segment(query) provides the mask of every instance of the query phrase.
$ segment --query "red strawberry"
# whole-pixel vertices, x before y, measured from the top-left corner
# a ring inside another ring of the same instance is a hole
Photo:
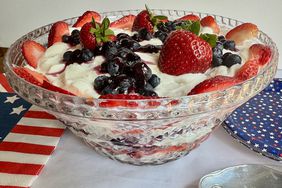
[[[62,36],[64,35],[68,35],[70,34],[69,29],[69,28],[68,24],[62,21],[57,21],[59,22],[54,23],[51,28],[50,31],[48,38],[48,47],[49,47],[55,43],[57,42],[61,42],[62,40]]]
[[[223,76],[219,75],[212,78],[206,80],[200,83],[191,90],[188,94],[189,95],[193,95],[202,93],[215,91],[218,90],[223,90],[234,85],[235,85],[241,81],[237,79],[237,78],[225,76]]]
[[[178,20],[186,20],[195,21],[199,21],[200,19],[200,17],[196,15],[192,14],[187,14],[189,15],[186,15],[182,17],[177,19]]]
[[[24,42],[21,49],[24,57],[28,64],[34,68],[36,68],[38,63],[38,61],[42,55],[43,55],[46,50],[46,48],[40,44],[36,42],[31,40],[28,40]]]
[[[196,35],[188,31],[182,30],[178,30],[171,33],[166,40],[160,53],[160,56],[158,64],[161,71],[168,74],[173,75],[179,75],[187,73],[203,73],[211,67],[212,57],[212,49],[210,45],[205,41]]]
[[[131,30],[136,16],[134,15],[128,14],[130,15],[127,15],[115,21],[110,24],[110,27],[115,28],[123,29],[127,30]]]
[[[136,107],[139,105],[135,102],[130,100],[134,100],[151,99],[156,99],[160,97],[153,97],[137,95],[133,95],[119,94],[114,95],[112,94],[108,94],[106,95],[102,95],[98,98],[103,99],[121,99],[119,100],[111,100],[103,102],[100,103],[100,106],[103,107],[116,107],[120,106],[127,107]],[[155,106],[157,106],[156,101],[155,103],[152,101],[153,102],[148,105]],[[158,104],[159,106],[159,103]]]
[[[100,14],[94,11],[88,11],[84,12],[82,16],[81,15],[73,26],[74,27],[81,27],[85,24],[92,21],[92,17],[94,18],[96,22],[100,22],[101,18]]]
[[[142,28],[146,28],[149,32],[153,33],[153,31],[154,27],[151,21],[149,13],[147,10],[144,10],[142,11],[137,15],[135,19],[132,27],[132,31],[138,31]]]
[[[248,60],[236,73],[235,77],[241,80],[246,80],[251,78],[256,75],[257,75],[259,68],[259,62],[256,60]]]
[[[249,49],[249,59],[256,60],[257,60],[259,64],[263,66],[264,65],[268,63],[271,59],[272,55],[272,52],[270,47],[262,44],[253,44]]]
[[[61,88],[56,86],[45,80],[44,79],[42,86],[43,88],[53,91],[69,95],[73,95],[74,97],[74,94]]]
[[[90,34],[90,29],[93,27],[91,22],[89,22],[82,26],[81,30],[80,31],[80,40],[84,47],[85,48],[92,50],[94,50],[96,47],[96,39],[95,34],[94,36],[91,32]]]
[[[43,75],[37,72],[36,72],[24,67],[14,67],[13,69],[16,74],[27,81],[33,84],[38,86],[42,86],[43,82],[47,80],[47,78]]]
[[[226,39],[229,40],[234,40],[237,45],[241,44],[242,43],[246,40],[256,37],[257,37],[258,33],[258,27],[255,25],[251,23],[244,23],[236,27],[229,31],[226,35]]]
[[[211,16],[207,16],[203,18],[202,18],[200,22],[203,27],[210,27],[212,28],[214,33],[219,34],[220,30],[220,28],[217,23],[215,19],[213,19],[215,18]]]

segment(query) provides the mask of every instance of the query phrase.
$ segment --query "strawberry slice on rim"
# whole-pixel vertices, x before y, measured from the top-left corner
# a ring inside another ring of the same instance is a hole
[[[196,21],[200,21],[200,17],[196,15],[192,14],[187,14],[189,15],[186,15],[182,17],[177,19],[178,20],[187,21],[185,20]]]
[[[123,29],[127,30],[131,30],[133,25],[134,19],[135,21],[136,16],[134,15],[128,14],[130,15],[127,15],[115,21],[110,23],[110,27],[113,28]]]
[[[101,15],[98,13],[94,11],[87,11],[82,14],[84,15],[81,15],[73,26],[74,27],[81,27],[85,24],[92,21],[92,17],[96,22],[100,22],[101,18]]]
[[[270,62],[272,56],[272,52],[270,47],[262,44],[253,44],[249,49],[249,59],[253,60],[257,60],[259,64],[260,65],[262,66]]]
[[[28,40],[24,42],[23,43],[21,48],[22,52],[22,53],[27,63],[34,68],[36,68],[39,60],[42,56],[46,50],[46,48],[42,45],[32,40]]]
[[[251,78],[257,75],[257,74],[259,70],[259,62],[256,60],[249,60],[236,72],[235,76],[236,78],[242,80],[246,80]]]
[[[57,21],[59,22],[54,23],[51,28],[49,33],[48,40],[48,47],[52,46],[54,43],[58,42],[62,42],[62,36],[64,35],[68,35],[70,34],[69,29],[69,27],[67,23],[62,21]]]
[[[241,44],[245,41],[249,39],[251,39],[257,37],[259,31],[257,26],[251,23],[244,23],[230,30],[225,36],[227,40],[234,40],[237,46]]]
[[[219,34],[220,30],[220,28],[213,16],[207,16],[203,18],[200,20],[201,25],[204,27],[208,27],[212,28],[213,32],[217,34]]]
[[[193,95],[203,93],[210,92],[218,90],[223,90],[234,85],[238,84],[241,80],[237,79],[237,78],[225,76],[219,75],[212,78],[206,80],[200,83],[193,88],[188,94],[189,95]]]

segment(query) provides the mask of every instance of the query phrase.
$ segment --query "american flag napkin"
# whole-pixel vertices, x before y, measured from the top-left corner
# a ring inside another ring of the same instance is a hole
[[[28,103],[13,92],[4,75],[0,73],[0,188],[23,188],[30,187],[39,174],[51,155],[59,141],[59,140],[63,133],[65,127],[51,115],[39,108]]]

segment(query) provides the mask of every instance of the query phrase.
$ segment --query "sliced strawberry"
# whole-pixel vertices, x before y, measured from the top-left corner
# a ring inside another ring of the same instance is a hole
[[[259,68],[259,62],[256,60],[248,60],[236,73],[235,77],[241,80],[246,80],[251,78],[256,75],[257,75]]]
[[[46,50],[46,48],[40,44],[36,42],[31,40],[28,40],[24,42],[21,49],[24,57],[28,64],[34,68],[36,68],[39,60],[42,55],[43,55]]]
[[[43,75],[37,72],[31,70],[25,67],[14,67],[13,69],[16,74],[27,81],[33,84],[38,86],[42,86],[43,82],[47,80],[47,78]]]
[[[74,27],[81,27],[85,24],[92,21],[92,16],[96,22],[100,22],[101,18],[101,15],[98,13],[94,11],[88,11],[84,12],[82,16],[81,15],[73,26]]]
[[[269,62],[270,62],[272,56],[272,52],[270,47],[262,44],[253,44],[249,49],[249,59],[256,60],[257,60],[259,64],[263,66]]]
[[[117,28],[121,29],[130,30],[132,29],[133,23],[136,17],[137,16],[133,15],[129,14],[130,15],[127,15],[111,23],[110,26],[112,28]]]
[[[48,38],[48,47],[49,47],[55,43],[58,42],[62,42],[62,36],[64,35],[68,35],[70,34],[69,29],[69,27],[67,23],[62,21],[57,21],[59,22],[54,23],[51,28],[50,31]]]
[[[114,94],[109,94],[107,95],[102,95],[98,98],[103,99],[121,99],[119,100],[111,100],[103,102],[100,103],[100,106],[103,107],[120,107],[118,106],[127,107],[136,107],[139,105],[135,102],[130,100],[134,100],[151,99],[156,99],[160,97],[153,97],[137,95],[132,95],[120,94],[112,95]],[[156,106],[158,106],[154,103],[149,103],[149,105]]]
[[[187,14],[189,15],[186,15],[182,17],[177,19],[178,20],[185,20],[183,21],[187,20],[194,21],[199,21],[200,19],[200,17],[196,15],[192,14]]]
[[[203,18],[202,18],[200,22],[203,27],[208,27],[212,28],[213,32],[217,34],[219,34],[220,30],[220,28],[215,19],[213,19],[215,18],[211,16],[207,16]]]
[[[92,50],[94,50],[96,47],[96,43],[97,45],[95,34],[94,36],[91,32],[90,34],[90,30],[92,27],[92,23],[90,22],[82,26],[80,33],[80,40],[84,47],[85,48]]]
[[[69,95],[73,95],[74,97],[74,94],[70,92],[56,86],[45,80],[44,79],[42,86],[43,88],[53,91]]]
[[[149,32],[153,33],[154,27],[150,20],[150,16],[147,10],[144,10],[142,11],[137,15],[135,19],[132,27],[132,31],[138,31],[143,28],[146,28]]]
[[[258,27],[255,25],[251,23],[244,23],[236,27],[229,31],[226,35],[226,39],[229,40],[234,40],[237,45],[239,45],[245,41],[246,40],[251,39],[255,37],[257,37],[258,33]]]
[[[224,76],[219,75],[212,78],[206,80],[200,83],[191,90],[188,94],[189,95],[193,95],[202,93],[215,91],[218,90],[222,90],[232,86],[235,85],[240,82],[240,80],[236,78]]]

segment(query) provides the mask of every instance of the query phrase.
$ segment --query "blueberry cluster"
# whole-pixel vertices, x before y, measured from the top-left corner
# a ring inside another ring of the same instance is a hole
[[[127,94],[133,92],[139,93],[140,95],[149,96],[157,96],[157,93],[152,90],[160,84],[160,78],[156,75],[152,74],[151,69],[141,59],[134,51],[137,50],[137,46],[135,49],[135,42],[127,42],[125,46],[123,40],[130,40],[125,34],[121,34],[117,37],[117,41],[115,42],[110,41],[105,43],[100,50],[100,53],[106,58],[105,62],[101,64],[100,72],[107,73],[111,76],[105,76],[105,75],[97,77],[94,82],[94,87],[97,92],[103,95],[106,94]],[[143,48],[146,49],[146,47]]]
[[[68,65],[73,63],[77,63],[80,64],[84,62],[90,61],[94,56],[94,54],[91,50],[87,49],[81,49],[83,50],[77,49],[73,51],[68,51],[63,54],[63,60],[67,66]]]
[[[212,47],[213,57],[212,62],[212,66],[215,67],[223,65],[229,68],[234,65],[237,64],[241,64],[242,59],[241,58],[239,55],[228,52],[223,55],[223,49],[232,51],[236,51],[236,49],[235,42],[232,40],[226,40],[224,36],[219,36],[218,39],[217,43],[216,41],[216,45],[213,49]]]
[[[73,30],[71,33],[71,35],[63,35],[62,37],[62,41],[66,43],[68,43],[73,46],[74,46],[80,43],[80,38],[79,34],[80,36],[80,31],[78,30]]]
[[[170,21],[163,23],[164,22],[160,22],[157,26],[158,31],[155,32],[154,35],[157,39],[158,37],[163,43],[165,40],[169,34],[171,32],[175,30],[176,30],[177,26],[181,26],[183,22],[184,21],[180,21],[174,20],[176,21]]]

